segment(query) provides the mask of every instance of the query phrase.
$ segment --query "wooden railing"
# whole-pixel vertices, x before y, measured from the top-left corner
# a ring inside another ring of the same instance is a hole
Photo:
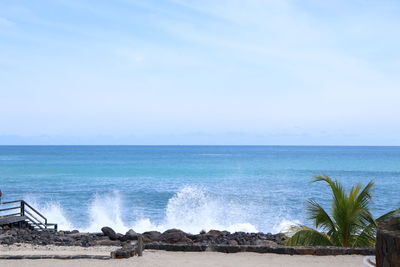
[[[57,224],[52,223],[48,223],[47,218],[39,212],[26,202],[23,200],[12,201],[4,202],[0,203],[0,218],[8,218],[12,216],[19,216],[24,218],[26,222],[36,229],[41,230],[53,230],[57,231]]]

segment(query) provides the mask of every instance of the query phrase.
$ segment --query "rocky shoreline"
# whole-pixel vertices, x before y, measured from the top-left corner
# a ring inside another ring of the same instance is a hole
[[[105,246],[122,247],[122,249],[116,250],[122,253],[130,252],[129,247],[137,246],[138,240],[144,243],[142,248],[155,250],[197,252],[206,251],[211,251],[228,253],[245,252],[268,253],[295,255],[373,255],[376,251],[372,248],[354,248],[332,247],[295,247],[285,246],[284,242],[287,238],[284,234],[258,233],[249,233],[239,232],[231,233],[226,231],[212,230],[195,234],[189,234],[177,229],[171,229],[164,232],[151,231],[142,233],[137,233],[131,229],[124,234],[116,233],[111,227],[103,227],[99,233],[81,233],[77,230],[71,231],[37,231],[27,227],[22,227],[2,226],[0,229],[0,245],[17,245],[22,243],[43,246],[51,245],[58,246],[91,247]]]
[[[0,228],[0,244],[9,245],[20,243],[26,243],[36,245],[76,246],[88,247],[91,246],[121,246],[132,241],[137,240],[140,235],[145,244],[155,244],[159,243],[166,244],[182,244],[205,245],[226,245],[235,246],[244,245],[267,246],[273,246],[282,245],[286,237],[284,234],[256,233],[250,233],[238,232],[232,233],[224,231],[213,230],[196,234],[189,234],[177,229],[171,229],[164,232],[151,231],[142,233],[137,233],[131,229],[124,234],[117,233],[109,227],[103,227],[102,232],[96,233],[81,233],[77,230],[71,231],[37,231],[27,227],[20,227],[4,226]]]

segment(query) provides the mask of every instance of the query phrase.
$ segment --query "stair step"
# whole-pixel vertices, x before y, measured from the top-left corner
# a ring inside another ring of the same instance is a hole
[[[47,219],[39,212],[23,200],[17,200],[13,201],[4,202],[0,203],[0,225],[5,225],[18,223],[22,223],[32,228],[39,230],[53,230],[57,231],[57,224],[46,224],[42,222],[37,223],[34,221],[38,221],[42,220],[47,221]],[[9,214],[9,210],[18,210],[18,213]],[[18,202],[19,206],[15,206]]]

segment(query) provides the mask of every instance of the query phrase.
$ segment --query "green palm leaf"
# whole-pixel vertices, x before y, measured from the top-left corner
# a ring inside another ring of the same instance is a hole
[[[389,212],[381,216],[374,220],[378,223],[379,223],[389,218],[390,217],[400,215],[400,208],[398,209],[396,209]]]
[[[400,214],[400,209],[393,210],[376,219],[375,220],[370,212],[369,207],[372,198],[371,191],[374,185],[373,181],[369,182],[364,188],[359,184],[353,186],[347,194],[343,186],[337,180],[333,180],[327,175],[315,176],[312,182],[317,182],[322,181],[327,183],[332,193],[331,212],[330,216],[323,207],[313,200],[308,200],[307,207],[307,211],[309,215],[309,219],[313,220],[316,230],[305,226],[296,226],[291,229],[292,235],[286,242],[287,245],[309,245],[332,246],[359,247],[374,247],[377,224],[391,216]]]
[[[331,246],[333,245],[329,238],[329,236],[323,233],[317,231],[311,228],[309,228],[305,226],[296,226],[296,233],[290,238],[286,241],[286,245],[293,246]]]

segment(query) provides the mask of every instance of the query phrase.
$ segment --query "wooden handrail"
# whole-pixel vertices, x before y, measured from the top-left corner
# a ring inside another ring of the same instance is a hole
[[[47,221],[47,219],[39,212],[27,203],[26,202],[22,200],[21,204],[22,203],[26,206],[27,206],[33,211],[41,217]]]
[[[0,209],[0,212],[10,210],[16,209],[20,209],[20,206],[16,206],[18,207],[4,208],[6,209]]]
[[[11,204],[16,203],[20,203],[20,205],[16,207],[12,207],[8,208],[0,209],[0,214],[5,211],[17,209],[21,209],[19,213],[9,214],[5,214],[4,216],[0,216],[0,217],[15,216],[24,216],[28,220],[34,225],[39,228],[43,230],[48,228],[48,226],[52,226],[56,232],[57,230],[57,224],[47,222],[47,218],[30,205],[23,200],[15,200],[17,201],[12,201],[4,202],[0,203],[0,206],[3,205]],[[40,217],[42,219],[39,219],[36,215]]]
[[[9,214],[2,216],[0,216],[0,218],[5,217],[14,216],[18,216],[21,214],[19,213],[12,213],[14,214]]]
[[[27,210],[25,211],[26,215],[25,213],[25,216],[31,219],[30,217],[31,217],[35,220],[36,220],[37,223],[44,224],[43,222],[42,222],[32,214],[28,211]],[[30,216],[28,216],[26,214],[27,214]]]
[[[0,205],[4,205],[14,203],[21,202],[24,200],[17,200],[15,201],[1,202]]]

